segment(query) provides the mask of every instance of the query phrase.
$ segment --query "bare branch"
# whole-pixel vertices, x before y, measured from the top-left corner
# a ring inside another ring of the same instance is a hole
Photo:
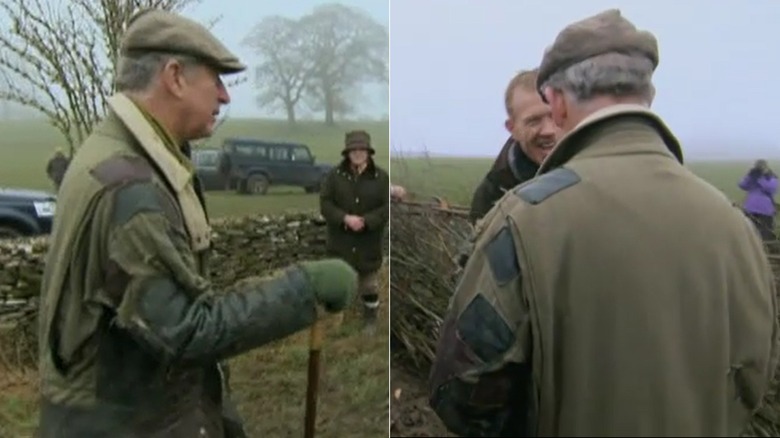
[[[130,18],[140,9],[153,8],[179,11],[201,0],[73,0],[66,2],[51,0],[0,0],[0,9],[10,21],[9,31],[0,34],[0,99],[11,101],[36,110],[45,115],[62,134],[72,152],[89,134],[92,128],[105,114],[107,98],[114,92],[114,74],[122,35]]]

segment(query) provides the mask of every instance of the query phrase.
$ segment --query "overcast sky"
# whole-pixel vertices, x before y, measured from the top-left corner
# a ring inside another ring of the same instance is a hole
[[[331,2],[320,0],[293,0],[289,1],[279,0],[230,0],[229,2],[217,0],[204,0],[199,4],[184,10],[185,15],[204,23],[215,17],[221,16],[221,20],[212,28],[213,32],[248,65],[256,65],[258,58],[251,50],[240,43],[251,32],[252,28],[266,16],[273,15],[280,15],[292,18],[296,18],[309,13],[317,6]],[[232,117],[253,117],[266,115],[267,112],[255,104],[256,91],[253,76],[251,72],[245,76],[250,80],[230,89],[232,100],[228,113]],[[389,14],[388,0],[338,0],[337,3],[359,8],[383,25],[388,26]],[[359,110],[361,114],[377,117],[387,113],[387,86],[366,90],[366,100]]]
[[[434,153],[461,155],[494,155],[505,141],[503,93],[508,81],[518,70],[538,66],[544,49],[567,24],[616,6],[638,27],[653,32],[659,41],[660,63],[654,78],[658,93],[653,108],[662,115],[684,144],[688,158],[780,157],[779,116],[775,103],[780,101],[780,89],[777,85],[780,47],[780,1],[697,0],[654,2],[643,0],[557,0],[553,2],[524,0],[392,0],[390,7],[391,57],[391,135],[393,148],[408,151],[425,149]]]

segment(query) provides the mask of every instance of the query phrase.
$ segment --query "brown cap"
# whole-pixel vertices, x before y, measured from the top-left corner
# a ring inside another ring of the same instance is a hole
[[[367,149],[372,155],[375,151],[371,146],[371,140],[370,136],[366,131],[360,130],[355,130],[346,133],[345,138],[345,148],[342,154],[346,154],[351,150],[363,148]]]
[[[633,53],[645,56],[653,62],[654,67],[658,66],[659,58],[657,41],[654,35],[646,31],[640,31],[629,21],[622,16],[619,9],[609,9],[586,19],[570,24],[560,32],[552,45],[546,49],[540,66],[536,84],[538,89],[556,72],[592,57],[612,52],[625,53]]]
[[[239,73],[247,68],[239,61],[238,57],[229,51],[207,28],[196,22],[174,13],[159,9],[146,9],[135,14],[129,21],[120,46],[120,55],[127,55],[148,52],[169,52],[192,56],[213,67],[221,74]]]

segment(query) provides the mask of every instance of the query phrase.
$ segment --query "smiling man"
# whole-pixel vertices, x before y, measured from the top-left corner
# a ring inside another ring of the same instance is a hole
[[[538,69],[519,72],[509,83],[505,93],[505,107],[507,115],[505,126],[510,136],[487,174],[473,195],[470,214],[470,220],[474,223],[486,214],[507,190],[534,177],[540,165],[556,144],[558,129],[552,121],[549,108],[541,99],[536,90],[535,85]]]
[[[55,217],[41,290],[39,352],[42,397],[38,437],[45,438],[109,437],[195,437],[234,438],[247,436],[230,401],[224,360],[303,329],[327,311],[341,311],[357,290],[357,274],[344,262],[336,259],[296,264],[273,278],[249,278],[225,291],[216,291],[209,282],[209,256],[213,243],[202,193],[187,153],[189,141],[211,135],[219,109],[231,100],[220,76],[246,69],[204,26],[167,11],[153,10],[139,13],[130,20],[121,45],[116,76],[117,93],[108,100],[109,111],[78,150],[65,177],[58,198],[62,211]]]

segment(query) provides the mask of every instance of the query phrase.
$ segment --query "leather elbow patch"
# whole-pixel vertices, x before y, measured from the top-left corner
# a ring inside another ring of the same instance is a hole
[[[484,362],[492,362],[506,352],[515,343],[515,336],[510,327],[502,317],[482,294],[477,294],[459,317],[457,324],[457,330],[463,342]]]
[[[486,362],[490,362],[496,359],[506,352],[516,341],[514,333],[506,320],[483,293],[478,293],[460,315],[457,325],[457,330],[463,342],[467,344],[480,359]],[[504,225],[496,235],[487,244],[483,250],[494,280],[499,287],[504,286],[520,277],[521,271],[515,244],[509,225]]]
[[[520,268],[513,237],[509,228],[505,225],[493,238],[486,246],[484,250],[489,265],[495,279],[499,286],[504,285],[513,280],[520,275]]]

